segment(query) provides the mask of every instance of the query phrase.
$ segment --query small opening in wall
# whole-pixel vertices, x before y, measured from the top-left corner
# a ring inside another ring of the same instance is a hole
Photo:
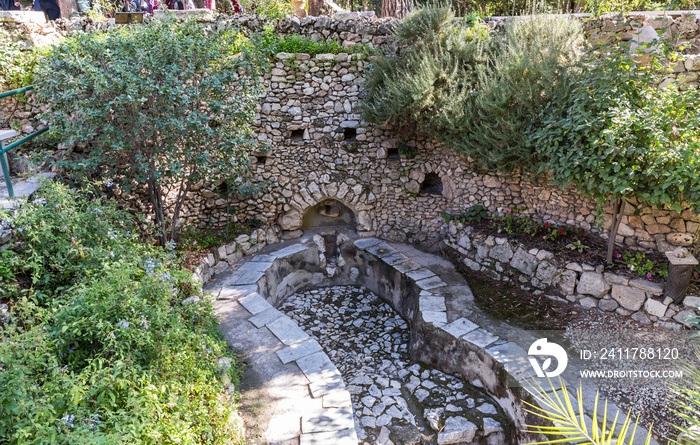
[[[255,163],[258,165],[264,166],[266,162],[267,158],[267,156],[256,156],[255,159]]]
[[[213,191],[215,193],[220,197],[223,198],[228,197],[229,193],[229,189],[228,182],[224,181],[216,187]]]
[[[436,195],[441,196],[443,189],[443,185],[441,180],[439,176],[435,173],[427,173],[421,186],[419,194],[422,195]]]
[[[392,160],[397,160],[401,158],[398,148],[389,148],[387,154],[387,159]]]
[[[344,141],[355,141],[357,136],[357,129],[355,128],[344,128]]]
[[[304,139],[304,129],[295,129],[297,130],[292,130],[291,133],[290,140],[293,141],[303,141]]]

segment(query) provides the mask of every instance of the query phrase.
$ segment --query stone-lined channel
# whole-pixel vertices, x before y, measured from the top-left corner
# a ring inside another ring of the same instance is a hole
[[[459,378],[425,365],[412,362],[408,354],[409,334],[408,324],[376,295],[364,288],[337,286],[300,292],[290,297],[279,307],[306,332],[317,340],[341,373],[351,395],[357,435],[362,443],[430,444],[473,443],[503,444],[506,440],[501,425],[504,417],[497,404],[488,395]]]

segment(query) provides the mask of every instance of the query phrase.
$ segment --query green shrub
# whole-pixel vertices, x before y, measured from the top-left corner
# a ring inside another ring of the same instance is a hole
[[[531,140],[541,161],[541,171],[547,173],[553,182],[563,187],[574,184],[581,194],[597,199],[601,206],[607,202],[613,203],[613,219],[609,239],[614,241],[619,220],[628,199],[637,197],[642,204],[635,209],[640,212],[644,206],[658,206],[681,212],[685,205],[696,206],[700,201],[700,129],[700,93],[694,88],[683,90],[673,87],[662,89],[654,87],[654,65],[636,64],[625,47],[605,50],[598,48],[589,49],[579,72],[567,79],[567,89],[558,96],[541,119],[533,121]],[[607,262],[612,263],[614,242],[609,242]]]
[[[187,298],[200,295],[188,271],[179,268],[173,251],[138,242],[132,218],[109,203],[87,198],[58,184],[47,184],[40,190],[38,199],[24,206],[11,220],[22,246],[3,253],[3,259],[13,256],[9,273],[23,283],[25,293],[11,302],[11,322],[0,330],[0,435],[5,443],[112,444],[180,443],[207,444],[241,443],[241,433],[230,421],[235,406],[226,393],[225,381],[236,376],[237,365],[226,373],[220,369],[219,360],[229,354],[221,340],[211,305],[205,301],[182,303]]]
[[[16,33],[13,33],[3,28],[0,28],[0,91],[9,90],[29,85],[32,83],[34,69],[38,59],[38,53],[37,49],[27,50],[19,41],[20,36]]]
[[[535,150],[523,136],[531,122],[550,101],[561,84],[559,80],[573,63],[582,36],[580,23],[570,18],[544,15],[514,19],[507,22],[503,33],[489,33],[487,27],[473,16],[463,20],[456,20],[450,8],[443,6],[429,6],[412,12],[395,30],[399,43],[406,46],[398,55],[381,57],[374,65],[368,83],[369,93],[363,105],[364,116],[369,121],[381,124],[390,124],[405,132],[416,131],[438,140],[456,151],[472,156],[485,167],[509,171],[518,168],[536,170]]]

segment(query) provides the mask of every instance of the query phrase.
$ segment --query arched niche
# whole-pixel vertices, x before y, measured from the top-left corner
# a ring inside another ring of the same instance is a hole
[[[353,211],[339,201],[332,199],[327,199],[308,209],[303,218],[302,229],[318,227],[337,226],[347,226],[352,228],[356,228],[356,219]]]

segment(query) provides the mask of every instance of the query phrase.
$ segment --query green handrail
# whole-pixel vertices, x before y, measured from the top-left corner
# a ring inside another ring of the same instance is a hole
[[[14,198],[14,192],[10,176],[9,167],[7,163],[5,153],[27,141],[49,130],[48,126],[38,130],[23,138],[10,144],[6,147],[4,146],[2,141],[0,141],[0,164],[8,191],[9,198]],[[22,93],[31,90],[35,87],[31,85],[26,87],[21,88],[1,93],[0,94],[0,99],[6,97]]]
[[[22,93],[29,90],[34,89],[34,88],[35,87],[32,85],[25,87],[5,92],[1,93],[0,94],[0,98],[8,97],[13,95]]]

